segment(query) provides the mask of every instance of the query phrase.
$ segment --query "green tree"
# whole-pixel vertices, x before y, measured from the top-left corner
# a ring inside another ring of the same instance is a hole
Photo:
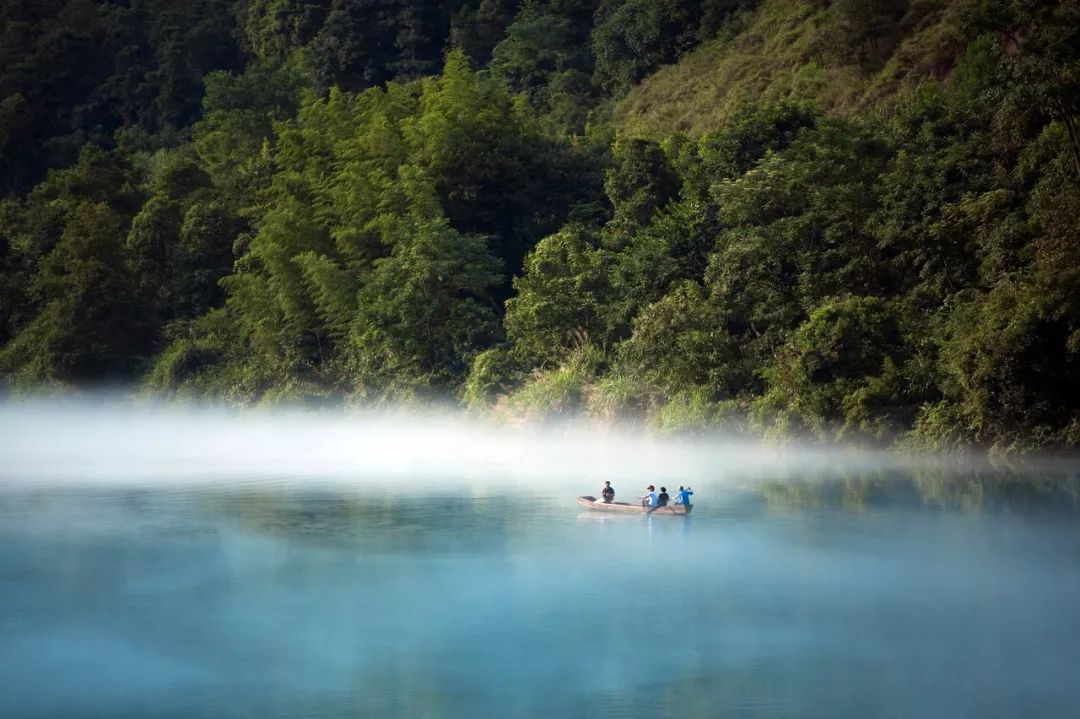
[[[442,76],[424,82],[419,116],[405,124],[405,135],[410,151],[409,162],[417,166],[434,189],[444,213],[457,231],[493,236],[492,248],[510,273],[516,273],[526,252],[543,236],[559,228],[576,202],[598,199],[594,157],[573,145],[568,146],[546,134],[527,105],[516,103],[500,82],[471,70],[463,53],[451,52]],[[498,292],[499,300],[510,294],[508,285]]]
[[[189,125],[199,112],[203,74],[213,70],[237,70],[243,57],[232,36],[235,29],[230,0],[196,0],[181,5],[167,0],[134,0],[130,2],[96,2],[92,0],[10,0],[3,5],[3,35],[0,40],[0,151],[6,159],[0,189],[24,191],[42,179],[48,169],[72,165],[85,143],[111,148],[117,129],[137,127],[165,136]]]
[[[663,298],[644,308],[633,322],[633,335],[619,346],[617,365],[619,371],[641,379],[670,397],[680,392],[704,389],[712,400],[733,397],[745,388],[747,372],[734,339],[728,334],[725,321],[719,309],[697,283],[685,281],[675,284]]]
[[[490,298],[490,290],[500,282],[500,262],[490,253],[482,236],[458,234],[443,220],[402,223],[395,231],[392,255],[376,261],[372,273],[363,282],[359,294],[348,361],[360,391],[369,396],[388,392],[408,396],[442,393],[461,384],[475,355],[492,344],[499,336],[496,312]]]
[[[203,168],[224,193],[224,199],[241,209],[258,205],[268,184],[272,166],[265,150],[274,133],[274,124],[294,117],[300,102],[301,78],[292,66],[287,65],[275,70],[256,62],[248,65],[244,72],[238,75],[222,72],[206,74],[202,117],[194,126],[193,141]]]
[[[157,321],[162,324],[176,319],[190,319],[220,304],[223,296],[217,282],[231,270],[233,246],[242,224],[233,211],[220,201],[211,199],[210,178],[202,169],[199,158],[189,145],[173,151],[162,151],[156,154],[146,187],[152,194],[132,220],[125,245],[126,254]]]
[[[0,353],[0,368],[17,383],[28,385],[44,382],[81,384],[87,382],[129,379],[138,369],[149,351],[153,327],[148,325],[137,283],[126,263],[122,242],[122,219],[107,206],[99,203],[84,203],[73,209],[58,244],[44,259],[36,283],[43,302],[43,309]]]
[[[994,104],[984,103],[984,111],[1001,107],[1021,116],[1032,117],[1040,128],[1048,120],[1061,123],[1065,128],[1076,173],[1080,175],[1080,64],[1080,7],[1072,1],[1017,2],[994,0],[990,2],[962,2],[957,12],[959,25],[972,41],[991,36],[1001,51],[999,58],[1001,72],[996,76]]]
[[[904,343],[895,309],[887,301],[866,297],[845,297],[826,302],[814,310],[778,353],[766,372],[767,390],[754,406],[757,420],[786,434],[810,433],[819,437],[864,433],[882,439],[889,439],[910,420],[915,408],[905,401],[902,374],[899,369],[904,361]]]
[[[614,165],[605,172],[604,189],[613,207],[613,217],[604,229],[605,245],[617,250],[626,244],[633,232],[646,225],[655,213],[662,208],[677,195],[679,188],[679,178],[672,169],[660,147],[656,144],[646,140],[627,138],[620,138],[615,144],[612,152]]]
[[[494,47],[490,64],[492,72],[506,81],[515,92],[524,93],[537,112],[551,117],[559,129],[575,132],[583,131],[589,109],[597,102],[591,82],[592,63],[588,45],[592,3],[547,3],[531,2],[525,4],[506,30],[505,37]]]
[[[577,343],[588,341],[602,345],[607,330],[603,308],[609,292],[607,277],[608,255],[594,246],[592,239],[584,229],[568,226],[561,231],[543,239],[526,258],[524,274],[513,281],[516,295],[506,302],[505,327],[517,353],[534,366],[548,366],[556,363]]]
[[[179,228],[178,244],[170,259],[169,267],[171,304],[171,315],[181,318],[194,318],[222,304],[224,297],[219,281],[232,269],[233,245],[240,226],[238,219],[222,202],[204,199],[192,203],[186,210]]]
[[[1074,172],[1069,142],[1061,128],[1035,144],[1032,161],[1042,173],[1024,207],[1024,243],[1017,262],[994,274],[987,273],[982,284],[959,291],[950,298],[950,309],[932,335],[939,347],[940,398],[920,416],[915,433],[928,444],[975,442],[1005,450],[1074,446],[1080,434],[1080,408],[1076,401],[1076,374],[1080,341],[1080,277],[1071,259],[1077,235],[1080,192],[1068,179]],[[995,218],[1006,228],[1016,221],[1008,215]]]
[[[692,199],[670,204],[656,214],[648,225],[632,235],[626,247],[615,255],[610,275],[611,299],[607,311],[613,336],[622,337],[629,333],[631,322],[641,308],[662,298],[674,282],[681,280],[703,281],[708,260],[721,229],[706,203]]]
[[[674,62],[680,55],[717,32],[731,14],[754,3],[736,0],[606,0],[597,8],[595,29],[592,34],[592,49],[595,55],[595,82],[610,95],[617,96],[661,65]]]
[[[913,116],[900,132],[901,146],[887,173],[881,177],[881,210],[874,219],[874,233],[907,290],[908,301],[918,313],[931,312],[940,307],[947,297],[973,282],[978,269],[976,247],[978,212],[971,212],[971,197],[993,190],[993,158],[986,134],[975,119],[939,100],[932,99],[925,106],[911,109]]]
[[[853,291],[868,294],[887,294],[891,279],[867,224],[879,204],[874,184],[891,156],[891,149],[874,130],[829,122],[801,132],[783,153],[769,155],[739,179],[719,181],[711,190],[723,223],[728,227],[719,237],[706,274],[707,284],[727,316],[730,330],[747,343],[747,350],[762,363],[806,317],[809,310],[831,296]]]
[[[707,201],[711,185],[725,180],[734,180],[750,170],[770,152],[781,152],[789,146],[803,129],[815,127],[818,113],[803,106],[788,104],[761,106],[750,105],[740,109],[722,130],[704,136],[693,142],[674,135],[668,143],[669,155],[682,181],[684,196]]]
[[[465,3],[451,21],[450,43],[452,47],[461,49],[476,66],[487,65],[491,58],[492,52],[505,33],[507,26],[514,20],[518,3],[514,0],[481,0],[477,2]]]
[[[87,145],[82,151],[77,165],[61,171],[54,171],[25,198],[11,198],[0,202],[0,240],[5,248],[3,283],[9,294],[1,313],[8,337],[14,336],[42,310],[42,301],[38,280],[43,260],[60,242],[73,213],[85,203],[106,204],[124,224],[138,208],[143,196],[137,186],[138,174],[129,156],[119,151],[106,152]]]
[[[358,90],[381,85],[393,79],[405,80],[436,73],[441,66],[444,49],[449,38],[451,20],[461,7],[461,2],[437,2],[433,0],[331,0],[321,27],[304,49],[305,63],[316,87],[323,92],[334,86],[349,90]]]
[[[263,61],[282,61],[292,52],[310,42],[326,20],[328,2],[324,0],[249,0],[239,6],[243,33],[249,47]]]

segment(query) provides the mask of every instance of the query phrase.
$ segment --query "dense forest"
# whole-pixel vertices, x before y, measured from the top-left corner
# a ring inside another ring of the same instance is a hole
[[[915,447],[1074,448],[1080,439],[1080,2],[1030,0],[100,0],[0,0],[0,392],[11,394],[119,385],[139,392],[238,403],[457,404],[515,422],[571,415],[642,423],[662,431],[728,430]]]

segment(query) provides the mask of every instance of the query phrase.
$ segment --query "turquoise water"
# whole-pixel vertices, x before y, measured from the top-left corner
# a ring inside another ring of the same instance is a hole
[[[452,489],[428,480],[388,480],[378,495],[345,487],[310,489],[303,482],[247,483],[218,488],[0,485],[0,708],[3,717],[586,717],[1056,717],[1073,715],[1080,702],[1080,549],[1075,477],[852,475],[806,479],[790,473],[781,478],[733,488],[700,486],[692,517],[605,516],[583,511],[563,489]]]

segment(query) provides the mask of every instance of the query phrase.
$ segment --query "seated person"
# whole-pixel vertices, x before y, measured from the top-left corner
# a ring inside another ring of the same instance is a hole
[[[653,485],[649,485],[647,488],[647,494],[640,497],[642,506],[655,509],[658,505],[658,498]]]
[[[670,498],[666,490],[666,487],[660,487],[660,493],[657,498],[657,502],[656,506],[660,507],[667,506]]]
[[[610,481],[605,481],[605,485],[601,493],[601,498],[604,503],[612,503],[614,500],[615,492],[611,485]]]

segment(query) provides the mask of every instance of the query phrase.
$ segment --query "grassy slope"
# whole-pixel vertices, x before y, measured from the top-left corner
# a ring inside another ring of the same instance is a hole
[[[834,11],[804,0],[764,0],[756,11],[744,18],[741,27],[726,37],[706,43],[673,65],[664,67],[631,90],[615,107],[615,121],[630,135],[660,139],[678,130],[695,136],[715,129],[742,105],[752,102],[798,101],[811,103],[826,111],[844,114],[872,111],[887,112],[891,101],[899,93],[929,78],[938,81],[946,78],[963,46],[951,20],[955,0],[916,0],[907,15],[881,44],[876,58],[861,65],[836,48]]]

